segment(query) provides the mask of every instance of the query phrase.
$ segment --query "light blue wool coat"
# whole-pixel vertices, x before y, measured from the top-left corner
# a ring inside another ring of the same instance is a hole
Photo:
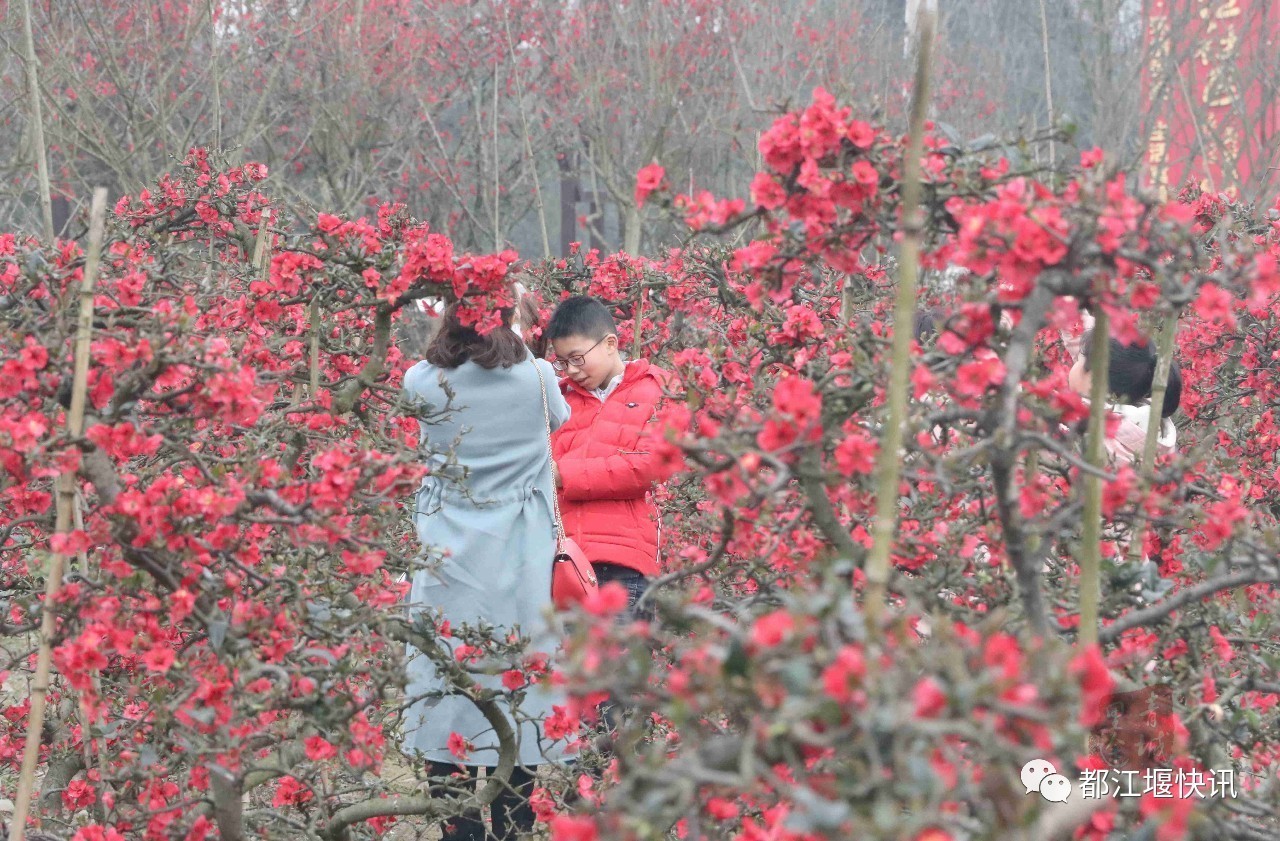
[[[532,639],[530,650],[553,654],[560,641],[546,617],[551,608],[550,589],[555,542],[552,503],[554,488],[547,448],[547,432],[536,364],[542,371],[553,430],[569,419],[569,408],[558,389],[556,376],[549,363],[528,357],[524,363],[487,370],[471,362],[446,370],[421,361],[407,372],[403,380],[407,398],[434,413],[447,409],[446,414],[419,422],[431,472],[416,495],[416,529],[423,546],[446,554],[441,567],[417,571],[412,583],[409,611],[437,610],[455,627],[484,623],[516,630]],[[476,746],[464,764],[493,766],[498,763],[497,736],[473,703],[463,696],[418,699],[406,712],[404,750],[439,762],[459,762],[448,750],[449,734],[457,732]],[[407,691],[409,700],[442,690],[443,683],[431,661],[410,646]],[[519,763],[532,766],[559,756],[559,751],[540,737],[541,726],[528,721],[519,729]],[[544,682],[529,689],[520,707],[522,713],[540,720],[551,712],[552,703],[564,704],[563,694],[549,690]],[[500,674],[476,676],[481,685],[501,690]]]

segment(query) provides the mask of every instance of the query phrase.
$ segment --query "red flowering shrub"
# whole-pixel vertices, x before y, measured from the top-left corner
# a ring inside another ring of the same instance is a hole
[[[888,303],[902,146],[819,93],[808,110],[781,118],[760,142],[766,168],[751,184],[753,207],[716,225],[752,238],[732,250],[707,239],[657,260],[596,256],[546,267],[546,288],[588,290],[614,304],[622,345],[669,364],[679,376],[658,449],[670,463],[664,552],[671,571],[657,596],[660,622],[582,631],[572,672],[583,693],[606,689],[636,705],[602,774],[611,791],[596,819],[601,837],[659,838],[671,824],[691,838],[1003,837],[1033,822],[1058,820],[1044,801],[1024,796],[1017,772],[1030,757],[1050,757],[1069,776],[1089,766],[1081,728],[1103,727],[1113,692],[1145,686],[1170,688],[1178,704],[1153,725],[1169,768],[1226,768],[1243,777],[1276,775],[1276,561],[1272,417],[1275,292],[1275,225],[1259,226],[1245,210],[1193,195],[1171,203],[1153,202],[1095,166],[1056,190],[926,138],[926,264],[935,275],[922,295],[937,328],[911,358],[912,387],[890,590],[896,612],[882,644],[857,612],[875,507],[874,463],[888,376]],[[1167,313],[1185,310],[1177,338],[1184,385],[1178,454],[1159,457],[1150,476],[1123,464],[1105,473],[1101,649],[1072,650],[1078,626],[1082,426],[1088,406],[1068,388],[1059,333],[1077,322],[1081,304],[1107,312],[1114,337],[1135,342]],[[1165,836],[1193,826],[1182,806],[1172,812],[1099,801],[1111,827],[1165,819]],[[1200,820],[1240,833],[1236,804],[1221,798],[1199,801]],[[1215,706],[1203,686],[1204,670],[1232,686],[1232,704]],[[703,229],[711,198],[673,203]],[[1141,553],[1129,560],[1125,534],[1141,529]],[[1267,783],[1245,796],[1270,804]]]
[[[451,244],[390,205],[354,222],[320,214],[313,229],[294,234],[267,229],[272,206],[255,188],[261,167],[214,170],[204,152],[195,150],[180,172],[162,179],[157,189],[117,203],[96,286],[85,435],[76,441],[65,433],[75,319],[73,306],[86,261],[75,242],[46,245],[0,236],[0,340],[10,349],[0,402],[0,565],[7,589],[6,633],[27,635],[39,622],[42,569],[49,551],[72,556],[70,573],[58,596],[51,710],[68,712],[50,722],[43,804],[48,827],[59,809],[92,810],[110,829],[83,828],[81,836],[167,838],[213,826],[226,838],[241,824],[256,837],[296,837],[287,812],[371,801],[369,814],[330,815],[328,831],[397,811],[380,807],[388,789],[376,778],[397,746],[398,700],[406,639],[429,649],[435,628],[406,624],[402,605],[419,547],[401,507],[423,473],[415,420],[398,402],[398,378],[405,365],[392,338],[393,321],[424,296],[462,297],[479,328],[491,329],[513,255],[454,254]],[[66,470],[78,476],[84,522],[68,534],[52,534],[54,479]],[[20,762],[27,706],[8,707],[2,742],[6,762]],[[268,801],[277,809],[241,815],[241,795],[279,778]],[[458,628],[462,642],[519,656],[519,645]],[[334,774],[349,780],[335,801]],[[518,695],[527,684],[523,678],[506,684]]]
[[[578,756],[540,781],[533,804],[554,838],[894,839],[1003,838],[1066,821],[1059,806],[1027,795],[1017,773],[1030,758],[1047,759],[1067,775],[1096,763],[1081,750],[1119,689],[1166,685],[1175,703],[1152,724],[1172,768],[1238,770],[1244,806],[1222,799],[1118,802],[1072,823],[1096,834],[1146,823],[1172,839],[1210,821],[1244,832],[1238,809],[1263,826],[1272,790],[1244,779],[1275,778],[1277,476],[1273,408],[1280,396],[1276,227],[1214,196],[1155,203],[1095,166],[1057,189],[929,138],[925,155],[927,303],[936,328],[912,354],[908,411],[887,624],[870,628],[862,609],[892,330],[891,295],[904,143],[818,92],[809,108],[783,117],[760,139],[765,168],[750,184],[750,203],[700,193],[654,204],[685,214],[705,238],[659,258],[591,253],[529,269],[547,304],[566,291],[595,293],[615,308],[621,345],[672,368],[676,381],[650,445],[672,478],[659,492],[667,574],[650,596],[654,619],[620,622],[620,592],[607,588],[583,615],[559,671],[574,695],[543,725]],[[448,818],[477,802],[445,779],[416,794],[389,782],[391,762],[425,780],[425,769],[395,755],[405,641],[415,641],[481,705],[466,672],[487,651],[512,660],[501,682],[516,697],[548,667],[514,641],[402,618],[403,582],[419,551],[399,506],[422,473],[413,420],[395,400],[403,359],[391,329],[421,297],[463,297],[480,329],[493,328],[514,254],[468,255],[390,205],[368,220],[321,215],[308,230],[262,232],[270,202],[254,190],[255,168],[217,172],[196,152],[183,172],[118,205],[97,291],[86,434],[78,441],[64,433],[80,247],[0,239],[0,338],[8,350],[0,402],[0,560],[10,592],[6,632],[27,635],[38,621],[40,562],[50,550],[78,556],[58,599],[57,668],[42,814],[89,837],[296,837],[299,825],[321,838],[374,837],[398,814]],[[1178,451],[1148,467],[1106,471],[1101,646],[1078,649],[1083,401],[1067,389],[1059,329],[1071,328],[1082,304],[1109,315],[1113,336],[1131,341],[1162,315],[1186,309],[1178,340],[1185,387]],[[83,498],[83,527],[53,536],[53,479],[71,473]],[[28,706],[5,709],[4,757],[17,764]],[[635,187],[651,201],[665,189],[659,169],[647,169]],[[598,707],[611,693],[626,710],[604,717]],[[433,644],[452,635],[456,660]],[[247,792],[272,809],[240,807]],[[712,237],[746,233],[733,249]]]

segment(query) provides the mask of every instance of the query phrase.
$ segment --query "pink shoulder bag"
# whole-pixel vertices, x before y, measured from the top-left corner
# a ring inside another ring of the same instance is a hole
[[[598,582],[591,564],[585,553],[577,543],[565,533],[558,500],[558,492],[552,487],[552,501],[556,534],[556,545],[552,569],[551,596],[556,609],[565,610],[583,601],[598,590]],[[551,427],[545,379],[535,359],[534,364],[540,382],[547,436],[547,451],[549,460],[554,461],[554,455],[551,442]]]

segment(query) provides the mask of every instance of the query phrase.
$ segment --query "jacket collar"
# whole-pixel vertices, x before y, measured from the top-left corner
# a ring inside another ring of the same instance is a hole
[[[622,380],[613,393],[620,393],[641,380],[648,378],[660,381],[658,375],[659,369],[652,365],[648,360],[642,359],[628,361],[625,367]],[[566,377],[560,381],[562,389],[567,388],[586,396],[595,397],[591,391],[580,386],[572,380]]]

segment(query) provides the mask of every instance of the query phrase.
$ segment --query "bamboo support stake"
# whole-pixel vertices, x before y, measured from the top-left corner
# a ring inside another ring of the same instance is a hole
[[[23,24],[25,48],[24,60],[30,107],[30,118],[32,122],[34,154],[36,161],[45,243],[51,245],[55,236],[52,212],[50,179],[48,168],[38,76],[38,64],[35,49],[33,32],[31,0],[23,0]]]
[[[73,528],[80,531],[84,531],[84,522],[83,513],[84,501],[83,496],[78,489],[73,488],[74,493],[73,508]],[[82,549],[76,554],[79,564],[78,571],[87,577],[92,577],[92,572],[89,568],[87,551]]]
[[[1157,342],[1157,363],[1153,381],[1148,426],[1139,468],[1139,487],[1143,489],[1148,487],[1154,476],[1154,467],[1159,437],[1163,422],[1162,409],[1171,373],[1179,313],[1175,311],[1165,316]],[[1132,532],[1127,557],[1132,563],[1141,560],[1146,527],[1145,517],[1140,508]],[[1145,491],[1139,497],[1145,497]]]
[[[251,260],[259,273],[259,280],[264,282],[269,281],[271,257],[270,251],[271,247],[271,230],[272,218],[269,210],[265,209],[261,213],[258,231]]]
[[[1171,312],[1165,316],[1157,342],[1157,364],[1153,380],[1149,422],[1142,457],[1141,465],[1143,474],[1149,476],[1153,470],[1162,419],[1162,405],[1167,392],[1172,366],[1178,320],[1179,316],[1177,312]]]
[[[50,681],[52,644],[56,629],[56,597],[60,588],[66,557],[57,551],[50,553],[42,612],[36,672],[31,693],[31,704],[23,760],[10,835],[11,841],[24,841],[39,758],[47,697]],[[75,442],[83,433],[92,324],[94,291],[104,236],[107,193],[106,188],[96,188],[92,199],[88,248],[79,297],[79,314],[75,347],[71,403],[67,416],[68,437]],[[75,495],[75,477],[72,471],[59,477],[58,498],[55,533],[64,534],[71,530]]]
[[[932,12],[920,14],[918,53],[910,116],[909,139],[903,168],[902,203],[902,236],[898,292],[895,304],[891,365],[887,399],[888,413],[878,456],[876,506],[872,548],[865,565],[867,587],[864,606],[869,634],[875,639],[879,638],[890,567],[890,551],[896,525],[902,448],[910,370],[910,346],[912,339],[923,223],[919,217],[924,125],[929,94],[931,52],[935,21]]]
[[[1084,476],[1084,497],[1082,534],[1078,560],[1080,571],[1078,640],[1081,646],[1096,644],[1098,640],[1102,525],[1101,518],[1102,479],[1092,473]],[[1105,450],[1109,357],[1109,330],[1107,313],[1099,308],[1091,339],[1090,362],[1091,373],[1090,412],[1086,442],[1086,462],[1099,469],[1105,468]]]

